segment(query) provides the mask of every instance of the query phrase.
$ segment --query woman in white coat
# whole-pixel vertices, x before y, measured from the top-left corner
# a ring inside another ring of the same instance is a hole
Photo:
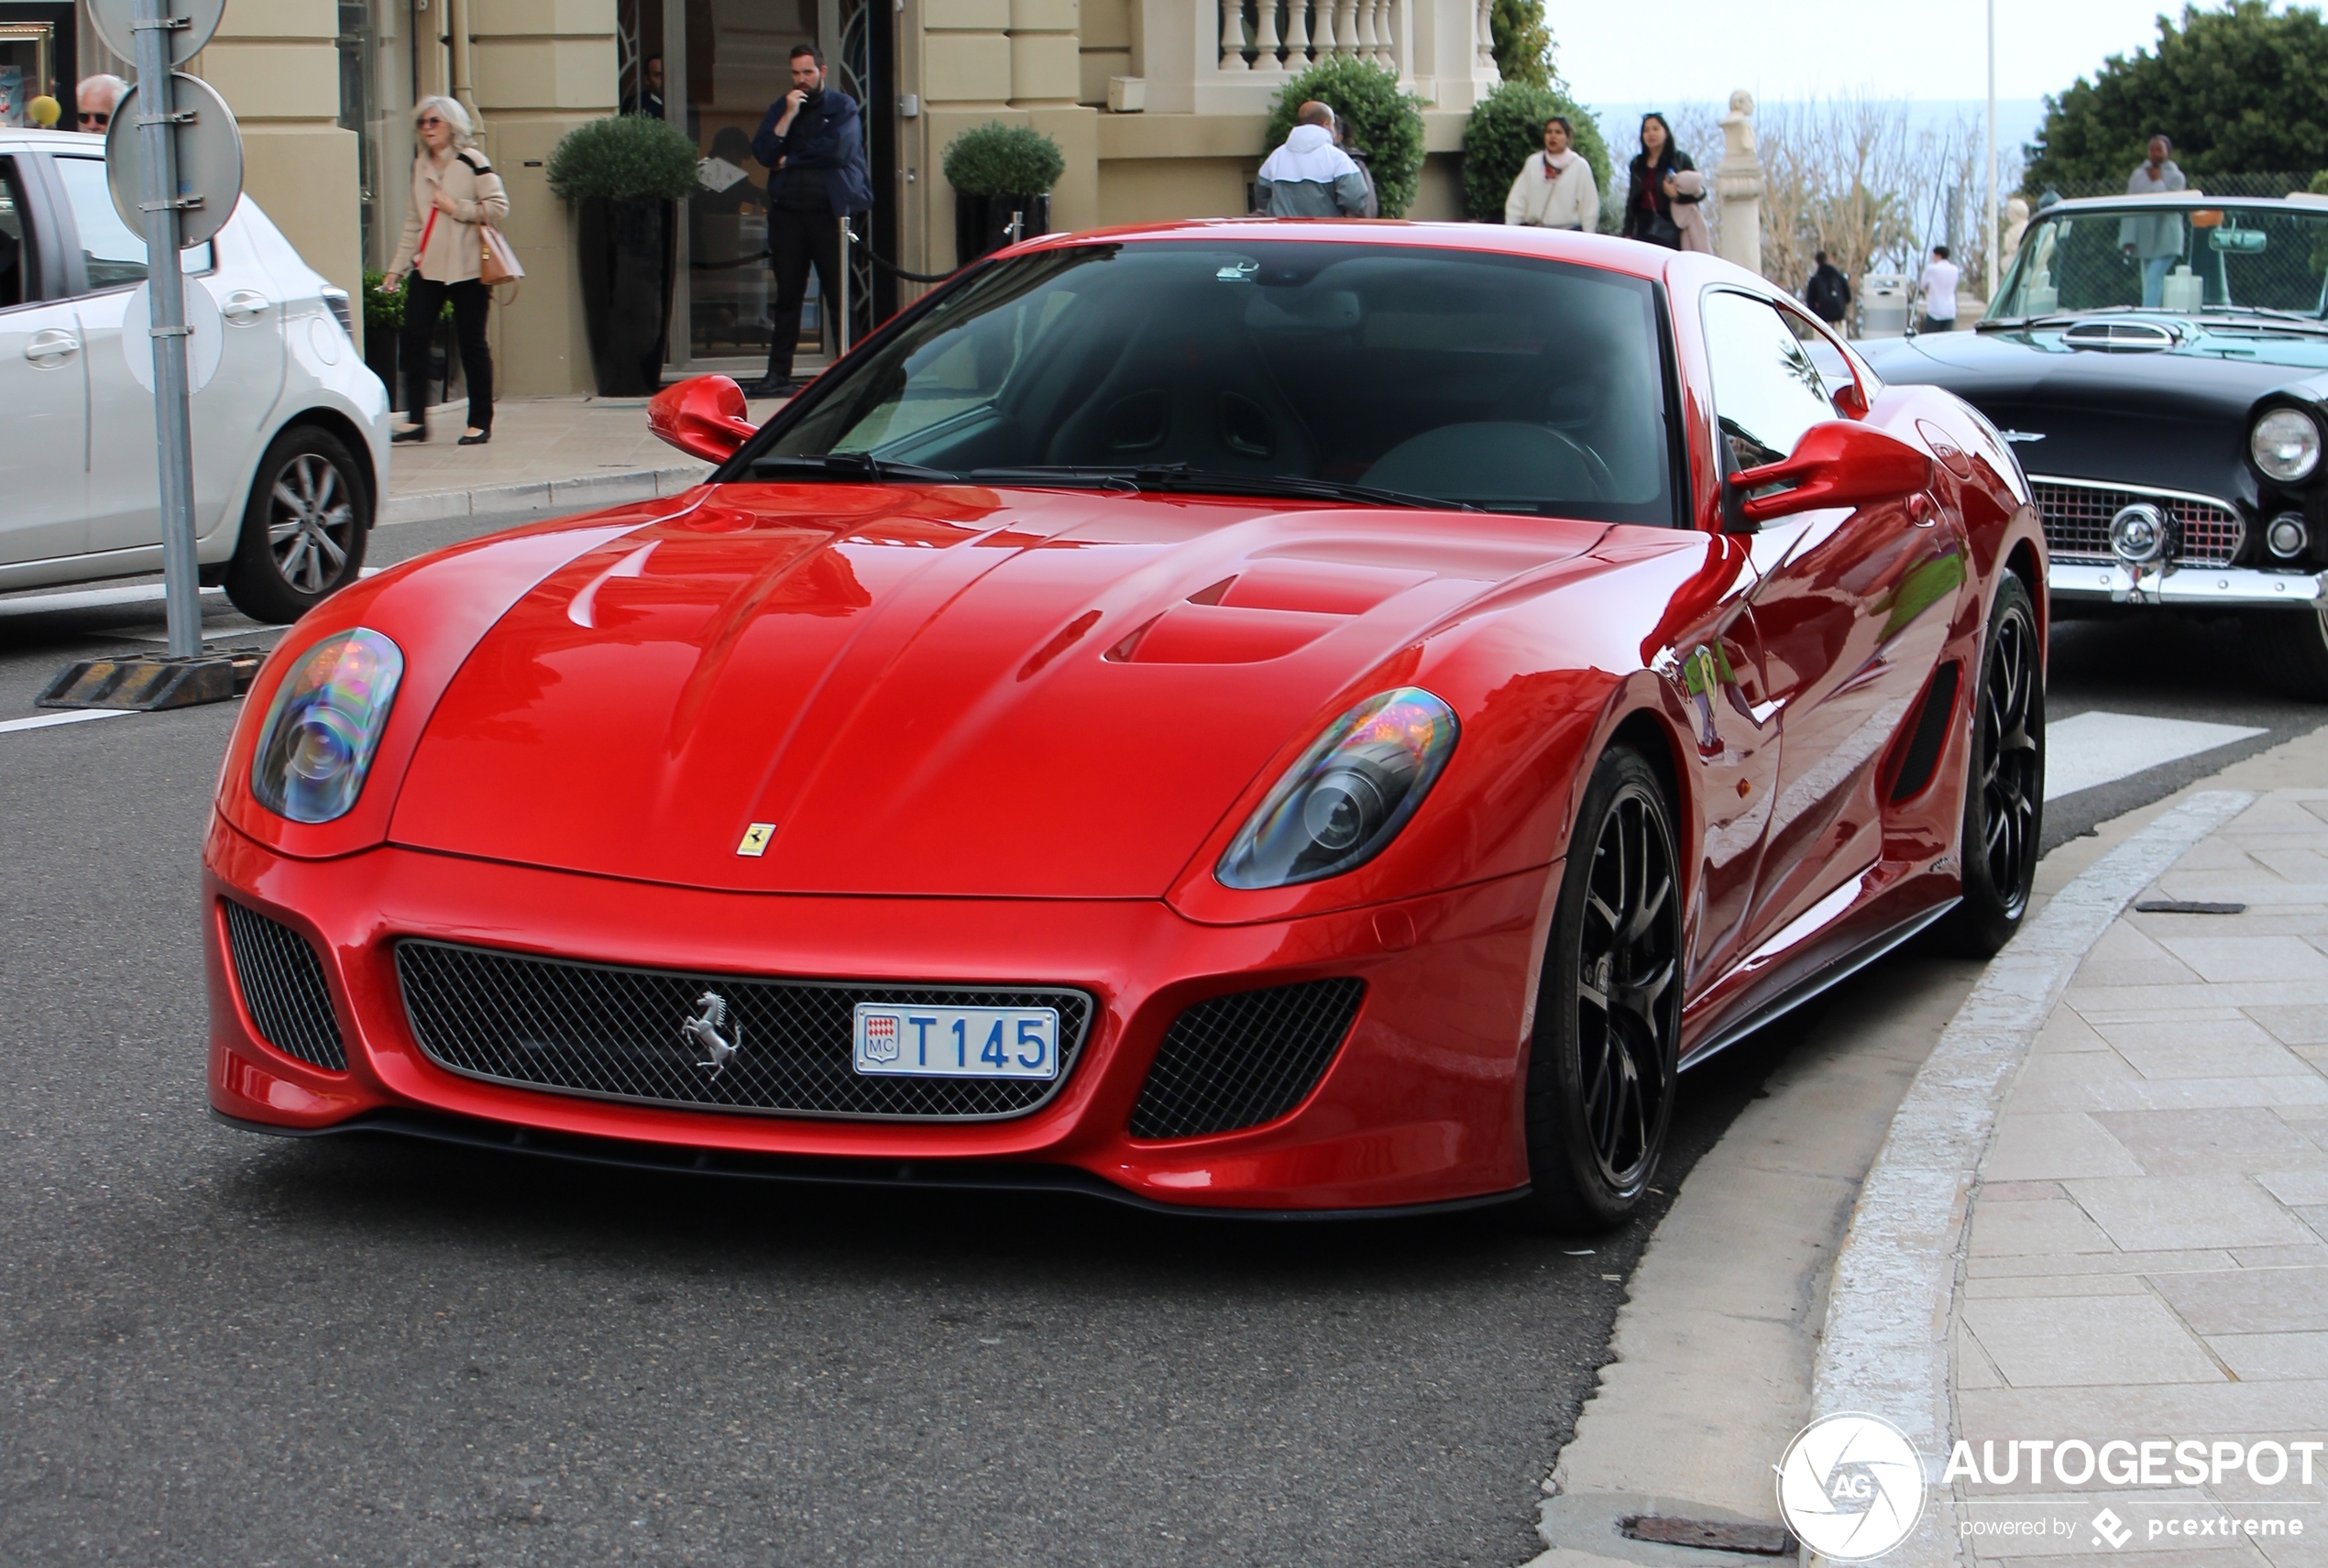
[[[1593,172],[1587,159],[1572,149],[1573,127],[1565,116],[1554,116],[1543,126],[1543,151],[1530,156],[1511,187],[1506,204],[1504,222],[1508,225],[1594,231],[1598,225],[1599,196]]]

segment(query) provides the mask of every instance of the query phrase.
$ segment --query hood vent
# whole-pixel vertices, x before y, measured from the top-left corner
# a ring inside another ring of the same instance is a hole
[[[2157,352],[2173,348],[2180,340],[2180,334],[2175,327],[2155,321],[2112,320],[2078,323],[2063,332],[2062,342],[2070,348],[2108,352]]]

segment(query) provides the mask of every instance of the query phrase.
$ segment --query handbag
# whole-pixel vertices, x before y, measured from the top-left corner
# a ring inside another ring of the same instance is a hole
[[[489,288],[502,283],[518,281],[526,275],[507,238],[490,224],[480,225],[481,249],[478,279]]]

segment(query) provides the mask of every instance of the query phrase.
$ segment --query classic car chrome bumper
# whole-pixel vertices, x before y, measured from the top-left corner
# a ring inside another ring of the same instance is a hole
[[[2149,565],[2137,568],[2116,563],[2056,560],[2049,565],[2047,586],[2053,599],[2078,602],[2235,608],[2328,608],[2328,575],[2192,565]]]

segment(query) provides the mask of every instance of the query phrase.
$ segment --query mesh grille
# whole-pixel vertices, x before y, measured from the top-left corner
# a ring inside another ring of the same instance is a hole
[[[282,925],[229,900],[224,902],[231,954],[237,987],[260,1036],[273,1047],[313,1066],[337,1071],[346,1069],[344,1047],[319,959],[306,938]]]
[[[1130,1120],[1135,1138],[1161,1139],[1201,1135],[1256,1125],[1281,1117],[1303,1099],[1320,1079],[1355,1019],[1365,988],[1361,980],[1346,977],[1236,993],[1196,1003],[1179,1015],[1166,1034]]]
[[[566,961],[426,941],[407,939],[396,947],[397,967],[414,1036],[430,1058],[457,1073],[572,1094],[719,1111],[868,1118],[978,1120],[1023,1115],[1055,1095],[1071,1069],[1091,1017],[1092,1000],[1082,992],[1049,989],[901,987],[645,970]],[[1053,1006],[1060,1014],[1060,1075],[1051,1081],[862,1076],[852,1068],[852,1015],[857,1003],[932,1006]],[[742,1047],[717,1074],[697,1066],[704,1050],[681,1033],[708,990],[721,995]]]
[[[2181,564],[2212,566],[2229,565],[2242,541],[2245,527],[2237,512],[2220,505],[2136,489],[2096,488],[2040,480],[2032,482],[2050,554],[2067,559],[2114,560],[2108,543],[2111,520],[2125,506],[2144,500],[2160,508],[2176,524],[2171,559]]]

